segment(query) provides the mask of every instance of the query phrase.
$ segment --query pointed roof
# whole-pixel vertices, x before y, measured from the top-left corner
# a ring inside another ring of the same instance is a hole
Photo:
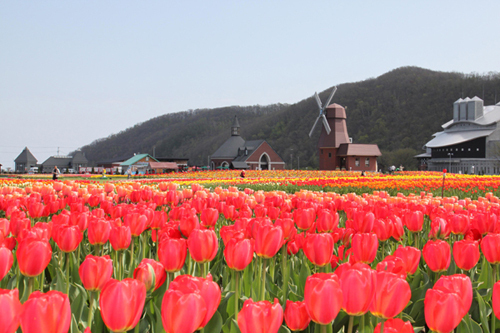
[[[24,148],[24,149],[15,160],[15,163],[37,163],[37,160],[27,147]]]
[[[236,115],[235,114],[234,120],[232,126],[232,128],[240,128],[240,126]]]
[[[150,160],[154,162],[159,162],[155,158],[148,154],[138,154],[120,164],[122,166],[129,166],[134,164],[144,158],[149,156]]]

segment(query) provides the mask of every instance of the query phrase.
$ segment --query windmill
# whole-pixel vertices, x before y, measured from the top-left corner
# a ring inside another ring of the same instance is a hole
[[[325,128],[327,135],[329,135],[331,131],[331,129],[326,118],[325,114],[325,110],[329,105],[337,89],[336,85],[330,95],[327,101],[323,106],[320,99],[320,98],[317,92],[315,92],[314,96],[318,105],[319,109],[319,115],[316,120],[309,134],[309,137],[311,137],[316,126],[319,120],[321,119]]]

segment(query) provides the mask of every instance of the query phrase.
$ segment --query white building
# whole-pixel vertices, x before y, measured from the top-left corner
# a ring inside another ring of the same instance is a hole
[[[434,138],[425,144],[426,153],[415,156],[428,165],[426,170],[435,171],[441,171],[446,168],[451,173],[482,174],[500,174],[500,103],[489,106],[483,106],[483,100],[477,97],[460,99],[453,104],[453,119],[442,125],[443,131],[433,134]]]

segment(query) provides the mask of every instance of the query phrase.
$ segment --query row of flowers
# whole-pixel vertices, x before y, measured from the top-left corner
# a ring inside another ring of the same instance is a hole
[[[494,332],[500,303],[497,269],[500,259],[499,199],[490,192],[478,199],[440,198],[429,194],[389,196],[386,191],[360,195],[302,191],[294,194],[218,188],[211,191],[198,184],[183,189],[173,182],[141,184],[58,182],[30,184],[3,186],[0,193],[0,310],[0,320],[6,332],[15,332],[20,323],[23,332],[112,331],[193,332],[200,329],[206,332],[275,332],[287,330],[363,332],[384,331],[406,332],[427,328],[437,332],[450,332],[456,328],[465,332]]]

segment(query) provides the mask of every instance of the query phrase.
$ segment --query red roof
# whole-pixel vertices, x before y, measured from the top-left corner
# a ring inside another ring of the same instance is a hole
[[[176,163],[172,162],[151,162],[150,161],[149,166],[151,169],[178,169],[178,165]]]
[[[378,147],[378,145],[374,144],[354,144],[348,143],[350,144],[341,144],[338,151],[337,155],[340,156],[380,156],[382,155]]]

